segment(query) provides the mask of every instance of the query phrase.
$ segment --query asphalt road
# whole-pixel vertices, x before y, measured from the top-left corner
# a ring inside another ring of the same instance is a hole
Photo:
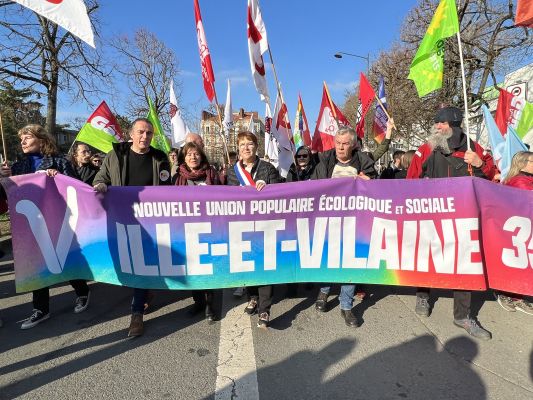
[[[368,287],[369,297],[353,309],[364,321],[358,329],[347,328],[341,318],[336,296],[330,296],[329,312],[321,315],[313,309],[317,288],[307,291],[301,286],[297,298],[285,299],[285,285],[275,287],[277,303],[273,305],[271,327],[267,330],[256,328],[256,318],[243,315],[245,299],[234,299],[228,289],[217,298],[224,319],[210,325],[200,316],[191,318],[186,314],[193,301],[187,292],[158,291],[145,320],[145,336],[133,339],[126,338],[132,289],[91,283],[91,302],[88,310],[80,314],[73,314],[75,296],[69,284],[52,289],[50,319],[30,330],[19,330],[20,322],[31,314],[31,294],[15,294],[12,264],[5,260],[0,266],[0,315],[5,325],[0,330],[0,399],[271,399],[533,399],[533,317],[519,312],[509,313],[500,308],[489,293],[477,293],[474,308],[482,325],[493,333],[493,340],[481,343],[453,325],[451,292],[434,290],[431,298],[434,306],[431,318],[419,318],[414,312],[414,290],[410,288]]]

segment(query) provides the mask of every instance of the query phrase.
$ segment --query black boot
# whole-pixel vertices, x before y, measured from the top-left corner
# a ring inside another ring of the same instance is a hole
[[[324,293],[321,291],[320,290],[317,299],[315,303],[315,309],[320,312],[326,312],[327,308],[327,302],[328,294]]]
[[[344,319],[346,324],[348,327],[357,328],[359,325],[359,323],[356,316],[353,314],[351,310],[341,310],[341,314]]]

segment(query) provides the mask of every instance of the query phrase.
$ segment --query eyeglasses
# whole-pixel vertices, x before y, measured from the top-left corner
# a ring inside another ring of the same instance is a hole
[[[300,159],[307,159],[308,157],[308,155],[304,154],[299,154],[301,155],[296,155],[295,158]]]

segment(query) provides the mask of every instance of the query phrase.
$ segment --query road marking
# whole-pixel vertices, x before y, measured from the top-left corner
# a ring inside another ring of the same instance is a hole
[[[221,329],[218,355],[217,374],[215,396],[215,400],[245,399],[250,400],[259,400],[259,396],[255,355],[250,317],[243,312],[243,304],[232,307],[235,302],[231,290],[225,289],[223,293]]]

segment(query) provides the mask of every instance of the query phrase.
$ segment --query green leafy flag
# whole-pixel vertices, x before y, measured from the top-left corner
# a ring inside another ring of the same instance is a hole
[[[113,143],[122,142],[125,140],[124,136],[117,121],[105,101],[101,103],[89,118],[78,134],[75,140],[85,143],[97,149],[106,153],[110,151]]]
[[[444,39],[453,35],[459,32],[459,26],[456,7],[455,0],[441,0],[419,48],[411,64],[408,78],[414,81],[419,97],[425,96],[427,94],[442,87],[444,63]]]
[[[530,130],[533,130],[533,103],[526,102],[522,110],[516,129],[516,132],[522,140],[528,134]],[[533,131],[531,134],[533,135]]]
[[[167,154],[170,152],[170,146],[162,128],[157,113],[153,104],[149,96],[147,99],[149,106],[149,110],[147,118],[152,124],[154,128],[154,134],[151,146],[164,152]]]

